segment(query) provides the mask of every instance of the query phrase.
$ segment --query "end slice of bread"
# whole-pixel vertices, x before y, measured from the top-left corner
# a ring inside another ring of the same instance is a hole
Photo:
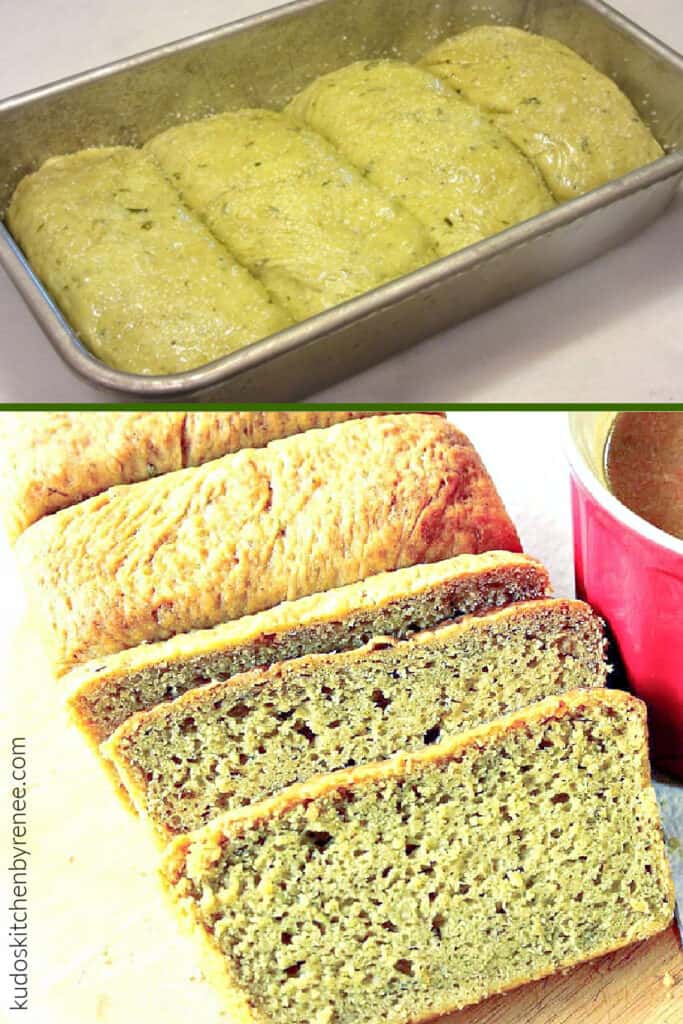
[[[598,689],[556,696],[424,751],[314,779],[249,808],[221,816],[206,827],[173,841],[160,869],[171,900],[201,941],[208,972],[224,993],[234,1020],[252,1024],[300,1024],[301,1020],[341,1024],[416,1024],[648,937],[669,925],[673,908],[673,890],[648,764],[645,707],[626,693]]]

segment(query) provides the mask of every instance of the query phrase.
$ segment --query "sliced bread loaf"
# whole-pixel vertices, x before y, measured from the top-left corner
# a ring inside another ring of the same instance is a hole
[[[97,746],[131,715],[176,698],[191,688],[227,679],[239,673],[309,654],[356,649],[377,635],[402,638],[469,613],[548,596],[551,587],[546,569],[538,562],[520,553],[491,552],[478,555],[463,555],[432,564],[413,566],[373,576],[366,580],[320,594],[311,595],[238,620],[114,654],[75,668],[63,679],[69,690],[68,702],[78,726]]]
[[[350,583],[381,571],[492,549],[520,550],[519,539],[488,474],[468,439],[446,420],[429,415],[405,414],[356,420],[278,440],[259,450],[247,449],[200,466],[110,490],[39,521],[20,537],[15,549],[57,674],[89,659],[254,613],[282,602]]]
[[[623,692],[598,690],[554,697],[436,747],[310,781],[242,811],[221,816],[205,828],[174,841],[163,860],[162,877],[173,902],[201,940],[209,973],[224,992],[232,1019],[247,1024],[417,1024],[649,936],[668,926],[673,911],[673,892],[649,769],[644,705]]]
[[[27,412],[3,415],[0,427],[5,489],[3,510],[7,531],[12,542],[30,525],[50,513],[70,506],[115,485],[141,481],[168,472],[200,464],[247,447],[260,447],[272,440],[311,429],[373,414],[344,411],[303,412],[209,412],[57,412]]]
[[[577,601],[551,599],[512,605],[492,613],[469,617],[402,641],[379,638],[359,650],[335,654],[312,655],[191,690],[177,700],[130,717],[101,749],[113,762],[136,808],[152,825],[160,839],[201,826],[219,813],[262,799],[284,787],[317,774],[387,757],[401,750],[415,750],[552,694],[575,688],[605,685],[606,673],[602,624],[589,607]]]

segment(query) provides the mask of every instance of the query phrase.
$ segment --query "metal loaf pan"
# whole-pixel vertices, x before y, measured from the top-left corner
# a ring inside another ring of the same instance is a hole
[[[683,58],[599,0],[353,0],[299,0],[288,5],[23,94],[0,103],[0,213],[4,212],[16,183],[50,156],[93,145],[140,144],[168,126],[219,111],[257,105],[279,107],[315,76],[358,59],[388,55],[414,61],[439,40],[475,24],[490,22],[513,24],[560,39],[616,80],[668,151],[665,157],[564,205],[197,370],[157,378],[114,371],[88,353],[37,280],[4,227],[0,223],[0,259],[53,346],[72,369],[93,384],[115,395],[160,401],[175,399],[278,401],[299,398],[385,358],[423,338],[593,258],[638,232],[666,208],[683,173]]]

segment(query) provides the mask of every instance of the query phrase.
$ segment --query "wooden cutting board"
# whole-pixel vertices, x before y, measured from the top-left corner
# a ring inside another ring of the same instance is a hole
[[[138,820],[121,804],[97,759],[67,720],[62,706],[60,685],[53,680],[35,635],[25,620],[12,632],[4,652],[4,692],[8,713],[2,716],[11,736],[26,736],[30,785],[29,798],[31,993],[29,1011],[21,1016],[27,1024],[154,1024],[225,1023],[230,1021],[210,986],[202,980],[191,941],[180,934],[155,878],[156,849]],[[560,976],[538,982],[447,1018],[449,1024],[679,1024],[683,1021],[683,956],[672,928],[660,936]]]
[[[683,1019],[683,954],[678,943],[676,930],[673,925],[669,930],[646,942],[640,943],[560,975],[530,984],[507,995],[494,997],[479,1005],[442,1019],[442,1024],[565,1024],[680,1024]]]

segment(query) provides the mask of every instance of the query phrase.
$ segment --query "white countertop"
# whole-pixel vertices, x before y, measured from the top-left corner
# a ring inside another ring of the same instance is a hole
[[[681,370],[683,363],[683,198],[680,194],[672,209],[640,236],[599,260],[441,334],[388,361],[313,398],[335,401],[550,402],[682,401]],[[0,96],[6,96],[273,6],[275,0],[198,0],[193,5],[121,0],[115,5],[95,5],[85,0],[24,0],[18,5],[0,0],[5,47],[0,70]],[[73,376],[55,355],[7,277],[0,270],[0,401],[99,401],[101,394]],[[615,0],[614,5],[676,49],[683,50],[683,2],[677,0]]]

